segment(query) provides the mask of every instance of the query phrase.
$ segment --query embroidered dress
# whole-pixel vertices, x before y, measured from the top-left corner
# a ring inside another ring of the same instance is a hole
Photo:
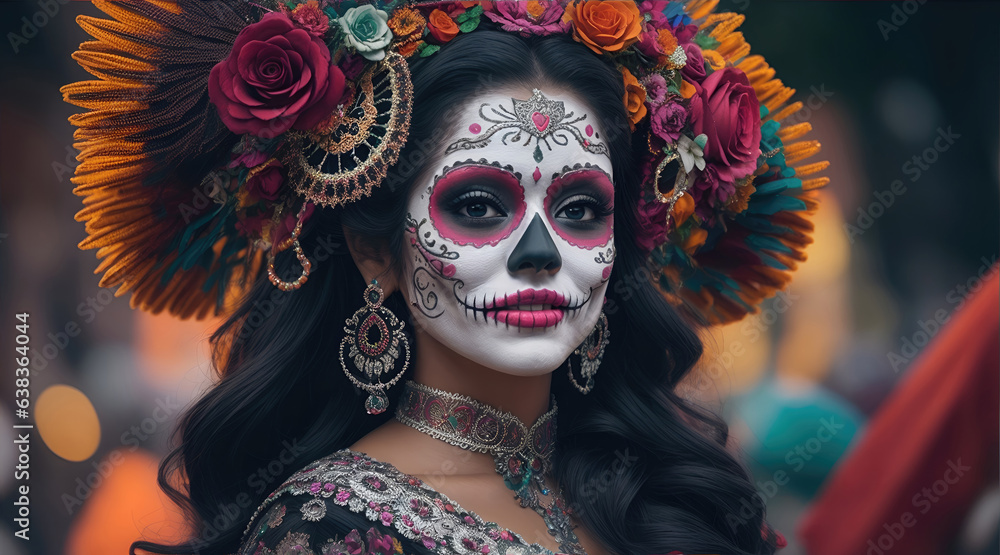
[[[420,479],[403,473],[390,464],[378,461],[362,453],[343,449],[310,464],[293,474],[258,507],[244,533],[238,555],[389,555],[393,554],[414,555],[558,555],[538,544],[529,543],[519,535],[464,509],[447,497],[424,484]]]

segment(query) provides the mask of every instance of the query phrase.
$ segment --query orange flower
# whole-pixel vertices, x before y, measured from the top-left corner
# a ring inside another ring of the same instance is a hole
[[[449,15],[440,9],[434,9],[429,16],[428,27],[432,36],[440,43],[445,43],[453,39],[459,32],[459,27]]]
[[[694,212],[695,204],[693,197],[690,193],[686,192],[675,202],[672,216],[674,229],[676,229],[682,225]]]
[[[645,105],[646,95],[645,89],[631,73],[628,69],[623,67],[622,71],[625,87],[624,103],[629,119],[630,128],[634,131],[636,125],[646,116],[647,110]]]
[[[663,52],[668,56],[672,54],[676,49],[678,45],[678,41],[671,31],[667,29],[662,29],[658,31],[657,43],[661,46]]]
[[[423,30],[427,23],[425,18],[417,11],[408,7],[403,7],[394,11],[392,16],[387,23],[392,32],[397,39],[406,39],[415,34],[422,34]]]
[[[680,89],[680,93],[682,97],[686,99],[692,97],[697,91],[694,85],[686,80],[682,80]]]
[[[681,246],[683,251],[692,256],[696,250],[705,243],[707,236],[707,231],[699,227],[691,230],[690,234],[688,236],[683,242]]]
[[[539,0],[529,0],[526,7],[526,13],[536,20],[539,17],[545,12],[546,8]]]
[[[714,50],[706,49],[701,51],[703,57],[709,64],[713,71],[715,71],[726,67],[726,60],[720,53]]]
[[[674,55],[679,48],[679,45],[676,36],[668,29],[661,29],[657,31],[656,41],[657,46],[662,54],[658,58],[658,67],[668,69],[677,69],[679,66],[675,63]]]
[[[424,41],[413,41],[399,44],[398,49],[398,53],[404,57],[409,57],[415,53],[416,51]]]
[[[752,183],[752,179],[747,184],[737,187],[735,193],[726,201],[726,209],[734,213],[741,213],[747,210],[750,196],[754,193],[756,189]]]
[[[420,40],[427,25],[427,20],[418,11],[408,7],[403,7],[394,11],[392,16],[386,23],[393,33],[398,52],[405,57],[411,56],[422,41]]]
[[[635,2],[619,0],[573,0],[566,8],[562,21],[572,21],[574,30],[574,38],[587,46],[596,53],[611,52],[618,52],[638,41],[642,28],[643,18]]]

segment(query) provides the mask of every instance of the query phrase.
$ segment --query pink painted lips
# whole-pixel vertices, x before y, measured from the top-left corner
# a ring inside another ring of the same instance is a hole
[[[513,326],[527,328],[541,328],[553,326],[560,322],[565,314],[565,309],[569,307],[564,295],[550,290],[527,289],[484,303],[487,316],[501,323]]]

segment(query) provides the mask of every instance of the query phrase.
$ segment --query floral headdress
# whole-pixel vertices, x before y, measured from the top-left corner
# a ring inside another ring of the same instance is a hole
[[[489,27],[523,35],[568,34],[599,56],[612,58],[622,75],[629,126],[649,150],[643,164],[639,244],[648,255],[662,293],[696,322],[714,324],[738,320],[787,284],[810,239],[816,189],[829,181],[815,176],[828,162],[799,163],[820,151],[817,141],[798,140],[811,129],[809,122],[781,126],[802,107],[761,56],[753,55],[738,28],[745,16],[713,12],[718,0],[632,2],[619,0],[442,1],[234,0],[207,3],[200,0],[93,1],[112,20],[79,15],[76,21],[97,40],[82,43],[73,58],[98,79],[63,86],[65,100],[91,111],[72,116],[80,161],[73,182],[85,205],[75,218],[86,223],[87,237],[79,247],[98,249],[101,286],[119,286],[117,296],[132,290],[132,307],[198,318],[228,310],[257,275],[265,270],[276,287],[295,290],[307,279],[312,265],[299,244],[299,233],[316,208],[336,207],[364,197],[381,185],[407,139],[413,100],[407,58],[432,56],[458,35]],[[274,255],[292,248],[303,269],[297,278],[286,282],[273,270]]]

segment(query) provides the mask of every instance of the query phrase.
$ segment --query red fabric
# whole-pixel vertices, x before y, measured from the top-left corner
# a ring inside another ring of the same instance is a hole
[[[946,554],[969,509],[986,486],[997,480],[1000,423],[1000,277],[995,266],[979,291],[947,321],[933,341],[916,360],[905,379],[872,420],[862,441],[840,464],[797,530],[810,555]]]

